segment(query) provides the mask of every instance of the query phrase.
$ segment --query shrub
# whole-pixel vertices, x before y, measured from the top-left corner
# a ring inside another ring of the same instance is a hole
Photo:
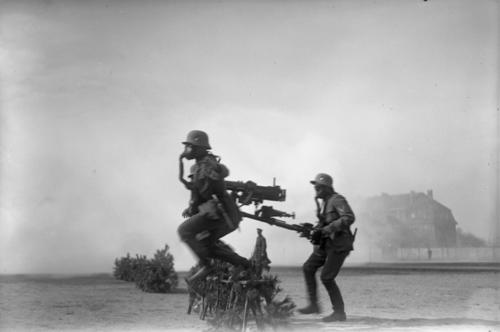
[[[287,296],[279,301],[278,294],[282,291],[279,285],[280,281],[277,276],[268,274],[264,275],[255,274],[251,271],[243,271],[226,263],[215,259],[213,272],[203,280],[194,281],[188,285],[189,298],[188,313],[195,312],[199,313],[201,319],[206,319],[212,328],[208,331],[223,331],[246,330],[247,323],[253,323],[258,330],[265,329],[267,325],[275,329],[287,325],[295,307],[293,301]],[[196,265],[189,271],[188,276],[194,275],[201,265]]]
[[[122,280],[135,283],[138,288],[146,292],[161,293],[166,293],[171,291],[177,287],[178,283],[178,276],[174,268],[174,257],[168,252],[170,246],[166,245],[163,249],[157,250],[153,258],[149,259],[144,255],[137,255],[133,259],[128,252],[125,257],[115,259],[115,264],[113,274],[116,279]]]

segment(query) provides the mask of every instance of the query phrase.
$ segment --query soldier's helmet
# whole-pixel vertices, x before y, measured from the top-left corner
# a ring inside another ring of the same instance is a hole
[[[207,134],[203,131],[199,130],[193,130],[189,132],[187,136],[186,141],[182,142],[184,144],[190,144],[194,146],[199,146],[207,149],[211,149],[211,147],[209,143],[209,139]]]
[[[333,188],[333,180],[331,176],[325,173],[320,173],[316,175],[315,179],[310,181],[313,185],[323,185],[328,187]]]

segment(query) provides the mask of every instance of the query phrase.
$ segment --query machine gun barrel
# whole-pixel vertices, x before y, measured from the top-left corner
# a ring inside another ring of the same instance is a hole
[[[264,218],[281,217],[290,217],[294,219],[295,219],[295,213],[291,213],[291,214],[286,212],[274,209],[272,206],[262,206],[260,209],[255,212],[255,215],[257,215]]]
[[[267,218],[252,214],[242,211],[241,213],[243,217],[249,218],[266,223],[270,225],[295,231],[301,234],[301,237],[306,237],[310,240],[313,229],[313,225],[309,223],[297,224],[289,224],[285,222],[275,218],[271,217]]]

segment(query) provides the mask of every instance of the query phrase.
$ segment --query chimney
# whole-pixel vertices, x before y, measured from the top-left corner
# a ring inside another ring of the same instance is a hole
[[[433,199],[433,191],[434,190],[430,189],[428,190],[427,191],[427,196],[432,199]]]

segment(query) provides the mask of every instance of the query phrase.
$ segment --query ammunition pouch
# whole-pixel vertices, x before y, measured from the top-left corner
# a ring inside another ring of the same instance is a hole
[[[237,228],[242,219],[242,216],[240,211],[234,198],[225,192],[224,194],[220,199],[223,207],[229,218],[235,226],[235,228]]]
[[[213,198],[203,203],[198,206],[199,214],[204,216],[211,220],[222,220],[226,225],[226,229],[230,231],[237,229],[242,218],[241,212],[233,199],[228,195],[223,195],[222,200],[214,194]]]

